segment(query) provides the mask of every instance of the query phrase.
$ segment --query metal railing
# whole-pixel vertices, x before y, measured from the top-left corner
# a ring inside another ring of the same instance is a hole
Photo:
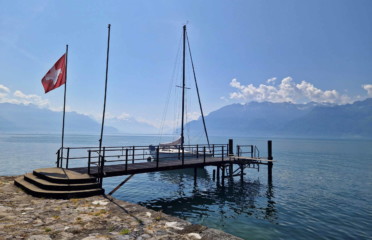
[[[250,155],[251,158],[260,158],[260,153],[258,147],[254,145],[237,145],[237,155],[239,156]]]
[[[195,145],[184,145],[183,149],[179,146],[164,147],[162,146],[134,146],[102,147],[101,151],[98,147],[68,147],[60,148],[57,152],[57,167],[64,167],[67,169],[73,167],[88,167],[88,174],[90,174],[92,167],[98,167],[98,172],[103,173],[103,168],[105,165],[120,164],[125,164],[125,169],[127,170],[129,164],[152,161],[156,162],[156,167],[159,167],[159,162],[169,160],[181,160],[183,165],[189,159],[202,158],[205,162],[207,157],[219,157],[222,161],[227,160],[228,150],[228,144],[213,144],[209,145],[203,144],[199,144]]]

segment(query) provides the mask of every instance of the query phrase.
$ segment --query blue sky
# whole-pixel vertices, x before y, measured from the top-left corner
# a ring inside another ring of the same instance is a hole
[[[108,117],[115,118],[133,117],[138,120],[158,125],[162,117],[169,89],[175,92],[178,79],[172,84],[172,75],[176,61],[176,57],[179,50],[183,24],[188,23],[187,27],[205,112],[209,113],[227,104],[254,101],[292,102],[299,103],[312,101],[344,104],[372,96],[372,2],[368,0],[345,1],[341,0],[325,0],[299,1],[295,0],[217,1],[34,1],[0,1],[0,102],[29,103],[56,110],[61,109],[63,102],[63,87],[44,94],[40,80],[65,51],[65,45],[69,43],[67,105],[69,110],[98,117],[102,112],[106,54],[107,24],[112,24],[107,107]],[[188,82],[191,102],[189,109],[192,116],[197,116],[197,101],[194,95],[195,89],[192,83],[191,72],[188,67]]]

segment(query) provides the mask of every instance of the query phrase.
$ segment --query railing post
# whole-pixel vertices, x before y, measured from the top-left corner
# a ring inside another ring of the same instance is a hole
[[[57,154],[57,159],[56,163],[57,165],[57,169],[59,167],[60,157],[60,150],[59,148],[56,154]]]
[[[222,161],[224,161],[224,145],[222,145]]]
[[[253,147],[253,145],[251,145],[251,156],[253,159],[254,154],[253,156],[253,150],[254,152]]]
[[[213,143],[212,148],[212,155],[214,158],[215,152],[215,145]]]
[[[156,168],[160,167],[159,166],[159,145],[156,149]]]
[[[132,155],[132,162],[134,165],[135,157],[135,146],[133,146]]]
[[[68,146],[67,150],[67,154],[66,165],[66,169],[68,169],[69,161],[69,155],[70,149]]]
[[[237,154],[239,158],[240,156],[240,145],[237,145]]]
[[[197,143],[196,148],[196,158],[200,157],[199,156],[199,148]]]
[[[204,145],[203,149],[204,157],[204,164],[206,161],[206,148]]]
[[[90,176],[90,172],[91,158],[91,150],[88,150],[88,173]]]
[[[62,148],[61,149],[60,163],[60,167],[62,168],[63,164],[63,153],[64,149]]]
[[[105,154],[105,147],[103,147],[103,153],[101,157],[100,173],[100,187],[102,187],[103,181],[104,170]]]
[[[125,167],[125,171],[127,171],[128,167],[128,148],[126,148],[126,153],[125,157],[127,157],[125,159],[126,163]]]

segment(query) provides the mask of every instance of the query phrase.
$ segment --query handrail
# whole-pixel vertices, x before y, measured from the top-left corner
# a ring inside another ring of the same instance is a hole
[[[170,159],[175,159],[174,155],[168,157],[161,153],[161,150],[167,149],[161,146],[154,146],[158,152],[151,152],[148,146],[108,146],[102,148],[100,152],[98,147],[67,147],[59,148],[57,152],[57,167],[63,167],[64,162],[66,168],[73,167],[82,167],[78,160],[87,160],[86,164],[88,165],[88,173],[91,173],[91,165],[95,165],[100,169],[102,169],[102,165],[111,164],[121,162],[126,165],[125,168],[128,169],[128,164],[152,160],[156,160],[156,166],[159,167],[159,161]],[[209,148],[207,144],[197,144],[195,145],[184,145],[183,152],[181,148],[176,146],[170,147],[168,149],[178,149],[178,157],[183,163],[190,158],[197,158],[201,157],[205,162],[207,157],[221,157],[223,162],[228,153],[228,144],[211,144]],[[99,172],[104,173],[100,170],[97,170]]]
[[[260,152],[257,146],[255,145],[237,145],[237,155],[240,156],[246,155],[250,155],[250,157],[255,158],[260,158]]]

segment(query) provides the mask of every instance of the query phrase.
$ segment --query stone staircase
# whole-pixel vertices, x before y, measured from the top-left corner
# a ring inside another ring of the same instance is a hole
[[[87,174],[82,174],[62,168],[46,168],[42,169],[37,169],[14,180],[15,185],[19,187],[29,194],[37,197],[54,198],[62,199],[77,198],[87,197],[91,196],[104,194],[104,190],[100,187],[95,178]]]

